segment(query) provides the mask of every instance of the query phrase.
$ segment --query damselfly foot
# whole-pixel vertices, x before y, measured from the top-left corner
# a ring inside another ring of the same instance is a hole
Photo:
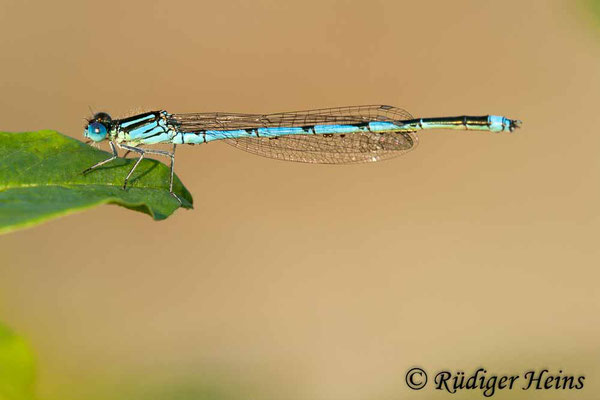
[[[182,201],[174,192],[170,192],[171,195],[179,202],[180,206],[183,205]]]

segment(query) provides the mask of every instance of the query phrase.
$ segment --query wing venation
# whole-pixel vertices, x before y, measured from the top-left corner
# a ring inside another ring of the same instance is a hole
[[[224,138],[225,142],[242,150],[265,157],[288,161],[333,164],[372,162],[399,156],[413,149],[417,144],[417,136],[412,132],[360,132],[349,134],[321,135],[317,134],[285,135],[274,137],[260,137]],[[342,124],[354,124],[375,121],[399,121],[412,119],[411,114],[402,109],[389,106],[372,105],[368,106],[352,106],[270,114],[208,113],[176,114],[172,116],[173,121],[182,132],[196,132],[210,130],[218,131],[275,127],[305,127],[313,125]]]

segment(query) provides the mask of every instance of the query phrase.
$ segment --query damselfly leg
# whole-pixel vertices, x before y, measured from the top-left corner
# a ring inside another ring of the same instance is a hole
[[[146,154],[152,154],[164,156],[169,157],[171,161],[170,166],[170,174],[169,191],[172,196],[181,204],[183,204],[181,200],[173,191],[174,168],[175,160],[175,150],[176,146],[174,143],[172,152],[160,150],[148,149],[144,149],[132,146],[121,144],[117,144],[118,147],[128,151],[126,152],[135,152],[140,154],[139,158],[129,172],[124,181],[123,188],[125,190],[127,186],[128,181],[132,174]]]
[[[113,155],[107,159],[100,162],[88,168],[81,173],[84,174],[84,175],[97,168],[98,167],[103,165],[117,158],[118,156],[117,150],[114,143],[110,140],[109,142]]]
[[[174,166],[175,160],[174,155],[176,146],[174,143],[172,152],[152,149],[144,149],[136,147],[118,143],[115,144],[113,141],[109,141],[110,146],[113,154],[112,156],[88,168],[82,172],[84,175],[99,167],[108,163],[118,158],[117,147],[127,151],[123,157],[124,158],[128,153],[133,152],[139,154],[139,157],[125,178],[123,185],[123,189],[126,190],[128,182],[133,173],[146,154],[154,154],[169,157],[171,161],[170,166],[170,173],[169,192],[181,205],[182,203],[181,199],[173,192]]]

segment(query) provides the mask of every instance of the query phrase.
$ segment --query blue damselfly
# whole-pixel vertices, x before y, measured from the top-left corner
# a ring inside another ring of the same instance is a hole
[[[428,129],[453,129],[495,132],[510,132],[521,126],[521,121],[498,116],[471,116],[424,118],[416,119],[404,109],[382,105],[368,105],[331,108],[269,114],[244,114],[227,112],[172,114],[164,110],[148,112],[121,119],[113,119],[106,113],[96,113],[85,127],[84,136],[95,142],[108,140],[113,153],[111,157],[86,169],[84,174],[117,158],[117,147],[140,155],[125,178],[122,188],[126,189],[128,180],[146,154],[166,156],[171,160],[169,189],[174,198],[179,199],[172,191],[175,149],[178,144],[199,144],[220,140],[243,150],[266,157],[289,161],[312,163],[339,164],[373,162],[401,155],[413,149],[417,144],[416,132]],[[139,147],[157,144],[172,144],[172,151],[166,151]]]

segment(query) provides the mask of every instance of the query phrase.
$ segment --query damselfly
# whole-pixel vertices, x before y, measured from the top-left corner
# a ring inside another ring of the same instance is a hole
[[[149,112],[121,119],[113,119],[106,113],[96,113],[85,127],[84,136],[95,142],[109,141],[113,155],[85,170],[84,174],[117,158],[117,147],[140,155],[138,159],[124,179],[123,189],[142,159],[148,154],[170,157],[170,193],[179,200],[173,192],[173,174],[175,159],[175,147],[180,144],[201,144],[220,139],[240,149],[266,157],[289,161],[312,163],[339,164],[373,162],[401,155],[413,149],[417,144],[416,131],[428,129],[454,129],[496,132],[510,132],[521,126],[521,121],[498,116],[468,116],[414,119],[406,110],[386,105],[370,105],[332,108],[270,114],[244,114],[228,112],[172,114],[164,110]],[[139,147],[153,144],[172,144],[172,152]]]

